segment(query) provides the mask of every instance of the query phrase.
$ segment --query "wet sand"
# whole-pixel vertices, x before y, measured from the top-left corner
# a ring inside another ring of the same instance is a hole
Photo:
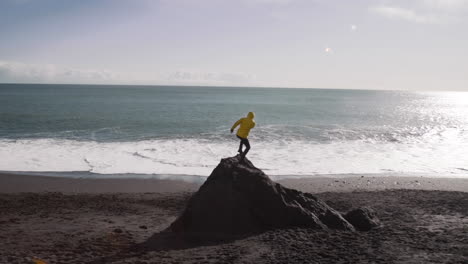
[[[146,179],[71,179],[67,178],[12,175],[0,175],[0,263],[32,263],[34,257],[50,263],[468,263],[468,179],[453,179],[409,177],[366,177],[340,178],[296,179],[279,180],[285,186],[313,193],[341,212],[362,206],[373,207],[384,226],[367,232],[322,231],[303,228],[295,228],[276,230],[233,240],[209,241],[193,241],[185,243],[171,243],[170,238],[158,248],[143,250],[136,246],[167,227],[183,209],[191,195],[199,188],[199,184],[179,181]]]

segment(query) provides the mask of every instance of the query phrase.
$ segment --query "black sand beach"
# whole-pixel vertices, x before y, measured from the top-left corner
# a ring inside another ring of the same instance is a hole
[[[239,239],[206,243],[192,242],[181,245],[168,243],[164,248],[144,251],[136,247],[154,234],[167,228],[183,210],[189,199],[198,188],[198,184],[177,181],[148,179],[71,179],[67,178],[12,175],[0,175],[0,238],[3,242],[0,247],[0,263],[31,263],[34,258],[50,263],[468,263],[468,179],[386,177],[291,179],[278,181],[285,186],[312,193],[340,212],[347,212],[352,208],[368,206],[375,210],[383,226],[367,232],[358,231],[348,232],[302,228],[277,229]]]

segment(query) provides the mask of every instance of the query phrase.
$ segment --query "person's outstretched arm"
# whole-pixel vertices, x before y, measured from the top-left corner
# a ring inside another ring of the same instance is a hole
[[[242,119],[239,119],[239,120],[235,122],[233,126],[231,128],[231,134],[233,132],[236,127],[240,124]]]

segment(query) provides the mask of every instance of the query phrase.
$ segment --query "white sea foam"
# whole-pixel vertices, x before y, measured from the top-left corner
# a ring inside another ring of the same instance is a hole
[[[85,171],[102,174],[182,174],[208,176],[222,158],[235,155],[238,145],[238,141],[213,141],[198,139],[183,139],[151,140],[135,142],[119,142],[103,143],[91,141],[81,141],[50,139],[39,139],[25,140],[0,140],[0,170],[9,171],[53,172],[64,171]],[[444,177],[466,177],[468,173],[468,143],[456,137],[447,137],[446,140],[425,141],[409,143],[382,142],[369,140],[337,141],[329,143],[320,143],[294,140],[251,142],[252,148],[248,156],[256,165],[270,175],[306,175],[329,174],[374,173],[418,173],[436,175]]]

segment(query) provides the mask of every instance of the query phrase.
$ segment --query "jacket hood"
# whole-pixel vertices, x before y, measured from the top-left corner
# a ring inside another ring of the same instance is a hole
[[[249,112],[247,116],[247,118],[252,119],[256,116],[255,115],[253,112]]]

